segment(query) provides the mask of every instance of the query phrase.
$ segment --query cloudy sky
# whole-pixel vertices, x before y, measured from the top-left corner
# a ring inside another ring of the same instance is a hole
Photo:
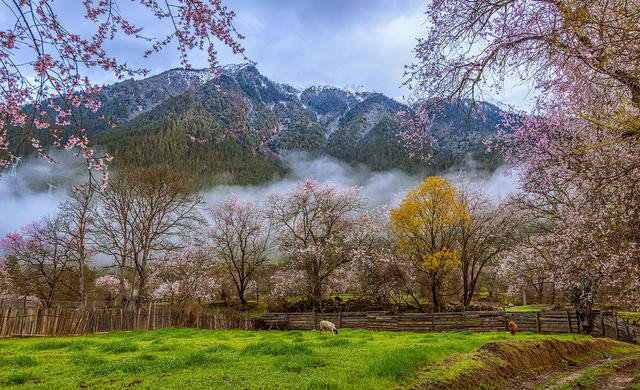
[[[257,63],[260,71],[274,80],[301,86],[328,84],[340,86],[362,85],[401,100],[408,91],[403,86],[403,66],[413,62],[412,50],[418,37],[427,34],[425,11],[427,4],[424,0],[225,0],[226,4],[237,12],[236,27],[246,38],[242,43],[249,58]],[[20,179],[0,181],[0,210],[11,210],[10,217],[0,218],[0,236],[52,210],[59,201],[65,198],[65,190],[62,185],[56,192],[48,193],[30,188],[23,182],[35,175],[45,189],[48,176],[53,174],[43,161],[38,160],[30,164],[22,163]],[[141,41],[117,40],[107,45],[111,53],[134,67],[146,67],[154,74],[179,66],[177,50],[166,50],[145,60],[142,55],[146,47]],[[50,1],[69,30],[86,35],[96,30],[84,19],[80,0]],[[351,185],[354,177],[365,177],[357,184],[368,186],[373,197],[379,189],[376,183],[388,183],[390,179],[383,175],[353,175],[351,171],[336,168],[332,162],[324,161],[325,165],[308,165],[316,172],[332,173],[334,181]],[[139,12],[141,7],[132,8],[130,1],[120,0],[121,14],[136,24],[145,27],[144,35],[158,37],[166,35],[167,23],[157,23],[151,15]],[[494,99],[511,104],[525,106],[526,87],[507,88],[506,95]],[[242,62],[242,56],[235,56],[219,44],[219,61],[223,64]],[[90,72],[92,81],[100,84],[116,82],[114,76],[101,72]],[[207,67],[206,54],[192,52],[190,58],[194,67]],[[13,22],[0,2],[0,29],[10,28]],[[497,189],[512,188],[510,184],[491,179]],[[396,175],[398,180],[410,183],[412,179]],[[399,183],[383,188],[402,188]],[[264,191],[263,187],[246,191]],[[27,174],[29,165],[34,175]],[[493,192],[491,185],[485,184],[489,191]]]
[[[256,62],[261,72],[276,81],[286,82],[303,87],[319,84],[327,84],[339,86],[362,85],[400,100],[409,93],[403,85],[403,66],[414,61],[412,50],[418,37],[426,35],[428,27],[424,13],[429,2],[421,0],[227,0],[223,3],[236,12],[235,24],[239,32],[247,37],[242,42],[248,58]],[[150,69],[153,75],[180,65],[176,50],[166,50],[148,59],[141,57],[147,45],[142,42],[117,40],[108,46],[116,56],[129,64]],[[127,1],[119,1],[121,15],[139,26],[145,26],[144,35],[155,37],[165,36],[170,25],[166,23],[158,23],[150,13],[140,12],[142,8],[133,6]],[[60,0],[53,3],[64,23],[70,30],[88,33],[96,28],[83,19],[83,11],[79,0]],[[526,86],[507,85],[503,96],[486,98],[524,107],[529,106]],[[218,47],[220,64],[243,62],[243,57],[233,54],[220,43]],[[189,57],[194,67],[207,67],[206,53],[191,52]],[[116,79],[104,72],[91,72],[93,82],[101,83],[113,83]],[[12,20],[0,12],[0,27]]]

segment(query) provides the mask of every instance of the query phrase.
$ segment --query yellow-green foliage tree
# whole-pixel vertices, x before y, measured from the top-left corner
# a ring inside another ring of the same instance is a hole
[[[434,312],[439,312],[442,305],[442,297],[441,290],[446,277],[452,269],[460,264],[460,256],[456,241],[458,230],[461,224],[469,220],[469,215],[464,204],[459,198],[457,188],[451,185],[446,178],[434,176],[426,178],[424,182],[409,191],[398,207],[390,210],[391,227],[397,236],[394,247],[399,255],[405,256],[410,260],[410,264],[423,276],[424,281],[431,290]]]

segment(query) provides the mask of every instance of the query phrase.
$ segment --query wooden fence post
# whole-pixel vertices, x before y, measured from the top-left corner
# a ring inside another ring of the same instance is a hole
[[[148,316],[147,321],[146,330],[150,330],[151,320],[151,314],[152,302],[149,302],[148,311]]]
[[[540,312],[538,311],[536,311],[536,324],[537,332],[540,333],[541,331],[540,316]]]
[[[339,311],[338,316],[338,328],[342,328],[342,313],[343,312]]]
[[[432,331],[435,332],[435,315],[432,311],[431,315],[431,319]]]
[[[570,315],[570,313],[567,309],[567,319],[569,332],[570,334],[573,333],[572,330],[571,320]]]
[[[618,325],[617,314],[614,314],[615,325],[616,333],[616,339],[619,340],[620,338],[619,329]]]
[[[602,334],[602,337],[606,337],[606,330],[604,322],[603,312],[601,309],[600,314],[600,318]]]

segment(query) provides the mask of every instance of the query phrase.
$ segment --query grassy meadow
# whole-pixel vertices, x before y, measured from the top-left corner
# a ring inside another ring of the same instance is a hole
[[[472,351],[488,342],[513,338],[505,332],[495,333],[439,333],[423,334],[403,332],[375,332],[363,330],[341,330],[339,335],[333,336],[313,331],[214,331],[184,328],[168,328],[154,331],[115,332],[110,334],[63,338],[50,338],[0,339],[0,387],[55,389],[82,388],[116,388],[133,387],[143,389],[169,388],[220,389],[387,389],[399,384],[409,383],[423,370],[457,354]],[[545,336],[522,332],[516,339],[536,339],[548,337],[571,339],[574,335]]]

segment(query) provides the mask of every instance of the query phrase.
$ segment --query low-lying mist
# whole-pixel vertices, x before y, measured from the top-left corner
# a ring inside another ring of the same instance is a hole
[[[275,179],[264,185],[250,186],[218,186],[203,193],[206,203],[213,205],[233,193],[243,199],[251,199],[264,200],[267,194],[275,190],[283,192],[291,188],[295,182],[307,178],[312,178],[322,182],[332,182],[342,187],[359,186],[371,206],[396,206],[404,193],[424,179],[424,175],[411,175],[399,170],[373,172],[364,166],[352,166],[341,161],[330,157],[311,158],[307,153],[288,153],[283,158],[291,170],[286,177]],[[81,183],[85,180],[86,170],[83,165],[83,160],[74,158],[70,153],[57,153],[55,157],[59,164],[54,165],[38,158],[31,158],[17,165],[15,177],[6,169],[0,179],[0,237],[50,213],[54,212],[57,206],[65,200],[73,184]],[[504,167],[490,175],[484,175],[477,171],[465,172],[469,179],[476,182],[495,199],[501,199],[516,188],[513,177],[504,175]],[[442,174],[448,177],[455,183],[460,171],[450,171]]]
[[[362,194],[368,199],[370,206],[396,206],[409,189],[415,186],[425,178],[423,174],[416,174],[412,175],[400,170],[393,170],[378,172],[373,172],[364,165],[352,166],[340,160],[326,156],[314,158],[305,153],[295,152],[282,156],[290,171],[287,177],[274,180],[267,184],[256,186],[232,186],[226,185],[218,186],[204,194],[206,201],[212,204],[234,194],[243,199],[265,199],[266,195],[275,190],[283,192],[291,188],[295,182],[308,178],[312,178],[322,182],[332,182],[342,187],[362,186]],[[468,179],[478,184],[495,200],[503,199],[516,188],[516,184],[512,176],[505,175],[505,167],[501,167],[489,176],[483,171],[471,170],[448,171],[441,173],[454,183],[459,180],[460,173],[464,173]]]
[[[4,237],[6,233],[16,231],[21,227],[33,221],[41,218],[55,211],[59,204],[65,200],[72,186],[86,181],[86,168],[84,159],[74,157],[72,153],[68,152],[53,151],[49,154],[56,160],[55,165],[39,157],[23,158],[21,162],[15,166],[15,175],[11,169],[5,169],[0,177],[0,238]]]

